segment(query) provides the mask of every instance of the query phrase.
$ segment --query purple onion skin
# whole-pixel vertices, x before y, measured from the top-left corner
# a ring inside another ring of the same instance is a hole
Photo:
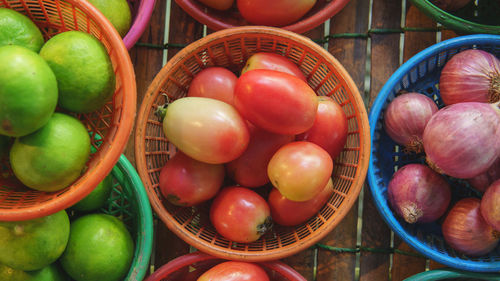
[[[453,56],[445,65],[441,72],[439,86],[441,98],[446,105],[449,105],[462,102],[477,102],[494,103],[500,99],[500,60],[490,53],[481,50],[471,49],[460,52]]]
[[[462,8],[468,4],[472,0],[435,0],[431,1],[434,5],[445,11],[455,11]]]
[[[398,215],[404,219],[407,223],[426,223],[435,221],[445,213],[448,207],[451,197],[451,190],[449,185],[443,177],[425,165],[419,164],[408,164],[399,169],[393,176],[388,185],[388,198],[391,205]]]
[[[470,185],[478,190],[482,192],[485,192],[490,185],[495,181],[499,179],[500,179],[500,158],[496,158],[498,159],[490,166],[487,171],[467,180]]]
[[[438,107],[434,101],[425,95],[418,93],[405,93],[395,98],[388,106],[384,114],[384,125],[386,133],[397,143],[404,146],[409,151],[419,153],[423,151],[422,140],[422,135],[425,127],[432,115],[438,111]]]
[[[494,230],[484,219],[481,215],[480,208],[480,200],[476,198],[466,198],[457,202],[452,208],[444,220],[442,227],[443,236],[445,240],[450,246],[456,250],[471,256],[480,256],[488,253],[496,247],[500,238],[499,233]]]
[[[500,110],[497,104],[492,104],[473,102],[468,102],[450,105],[441,109],[431,117],[424,131],[423,138],[424,148],[429,165],[437,171],[453,177],[464,179],[472,178],[486,171],[498,157],[500,153]]]
[[[481,200],[481,213],[486,222],[496,230],[500,232],[500,180],[497,180],[490,185],[484,194]]]

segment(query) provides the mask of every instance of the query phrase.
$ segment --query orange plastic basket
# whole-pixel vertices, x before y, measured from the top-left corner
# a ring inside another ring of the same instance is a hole
[[[139,174],[146,187],[153,208],[167,227],[188,243],[200,250],[217,257],[234,260],[259,261],[273,260],[291,255],[312,245],[333,229],[347,213],[357,198],[365,178],[368,166],[370,138],[368,120],[364,104],[356,86],[344,68],[331,54],[309,39],[295,33],[278,28],[246,26],[223,30],[211,34],[189,45],[173,57],[157,75],[148,89],[140,109],[136,126],[135,145],[136,162]],[[163,200],[158,185],[160,170],[176,150],[167,140],[162,130],[162,124],[154,113],[157,107],[166,102],[165,93],[171,100],[185,96],[193,76],[203,69],[210,66],[223,66],[236,72],[240,70],[249,56],[258,51],[273,52],[283,55],[296,63],[307,77],[309,84],[318,95],[332,96],[343,108],[348,118],[348,140],[341,155],[335,159],[333,180],[335,189],[334,194],[316,217],[297,227],[276,227],[257,241],[252,243],[234,243],[218,235],[209,221],[207,204],[198,207],[184,208],[176,207]]]
[[[106,18],[96,9],[84,0],[0,0],[0,7],[10,8],[26,15],[40,28],[46,40],[58,33],[71,30],[79,30],[93,35],[103,43],[110,56],[116,76],[116,89],[112,100],[100,109],[92,113],[75,115],[85,124],[89,132],[95,152],[86,164],[86,170],[72,185],[58,192],[47,193],[26,188],[12,175],[7,159],[0,164],[0,220],[4,221],[23,220],[31,219],[48,215],[69,207],[80,200],[92,191],[99,182],[110,172],[122,153],[131,133],[135,115],[136,105],[136,88],[134,71],[128,52],[123,43],[122,39]]]
[[[220,11],[210,8],[203,4],[198,0],[175,0],[179,6],[196,20],[214,30],[218,30],[242,26],[251,25],[242,18],[236,7],[232,7],[230,10],[224,11]],[[298,33],[303,33],[316,27],[335,15],[350,1],[348,0],[318,0],[314,7],[303,17],[298,21],[289,25],[280,28]]]

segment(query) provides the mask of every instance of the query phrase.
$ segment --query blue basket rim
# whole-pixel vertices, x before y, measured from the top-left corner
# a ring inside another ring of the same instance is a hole
[[[377,177],[374,172],[373,164],[374,136],[378,118],[382,111],[384,104],[392,90],[405,74],[422,61],[445,50],[473,44],[475,45],[494,44],[500,46],[500,35],[476,34],[470,35],[460,36],[437,43],[419,52],[399,67],[391,76],[379,92],[370,110],[369,119],[371,142],[371,146],[369,164],[367,175],[368,184],[375,202],[376,207],[384,220],[392,230],[396,234],[409,245],[425,256],[431,259],[448,266],[465,270],[483,272],[489,272],[500,271],[500,262],[490,262],[465,260],[438,252],[407,233],[401,226],[399,222],[388,205],[381,202],[388,202],[378,190]]]

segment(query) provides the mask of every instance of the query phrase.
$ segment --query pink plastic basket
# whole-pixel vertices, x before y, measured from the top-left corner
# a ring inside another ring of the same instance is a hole
[[[131,10],[133,17],[133,21],[130,28],[128,32],[123,39],[125,45],[128,50],[132,48],[141,36],[150,20],[156,0],[128,0]]]

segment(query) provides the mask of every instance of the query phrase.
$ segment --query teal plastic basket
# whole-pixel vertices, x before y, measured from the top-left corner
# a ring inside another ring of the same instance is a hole
[[[455,269],[449,268],[439,269],[426,271],[412,276],[403,280],[406,281],[431,281],[458,280],[491,281],[496,281],[500,280],[500,273],[480,273],[463,271]]]

